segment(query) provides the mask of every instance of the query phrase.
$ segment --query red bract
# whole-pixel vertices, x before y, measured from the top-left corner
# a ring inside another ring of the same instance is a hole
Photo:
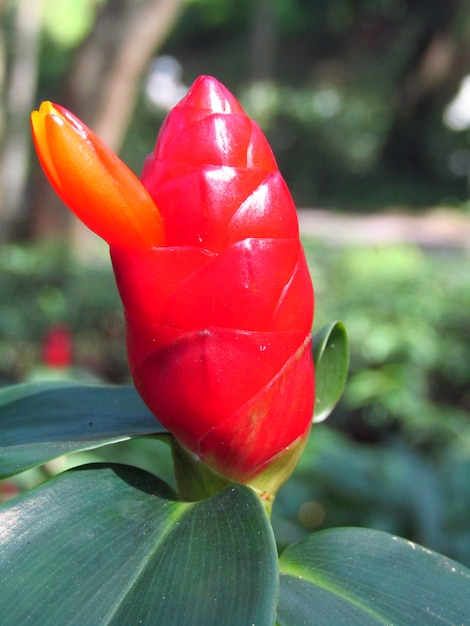
[[[299,237],[295,206],[268,144],[258,126],[247,117],[236,100],[215,78],[200,76],[184,99],[170,112],[158,136],[154,152],[146,160],[141,181],[158,209],[158,243],[152,245],[112,240],[96,228],[111,245],[112,260],[126,316],[129,363],[137,389],[152,411],[188,450],[225,477],[257,486],[267,483],[257,479],[291,459],[303,446],[311,423],[313,408],[313,367],[311,349],[313,295],[310,277]],[[147,220],[156,208],[141,207]]]
[[[293,201],[266,140],[259,127],[246,116],[233,96],[215,78],[199,77],[186,97],[170,112],[160,132],[154,152],[147,159],[141,179],[162,214],[167,247],[136,251],[112,248],[113,263],[127,318],[129,360],[136,386],[149,407],[186,447],[224,475],[247,482],[277,455],[306,436],[311,422],[313,405],[313,370],[310,344],[313,306],[311,281],[299,239],[297,218]]]

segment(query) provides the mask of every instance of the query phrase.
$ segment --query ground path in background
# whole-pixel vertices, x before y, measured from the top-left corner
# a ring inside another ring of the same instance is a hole
[[[409,243],[428,248],[465,248],[470,251],[470,216],[462,211],[439,209],[419,214],[385,213],[376,214],[342,213],[318,209],[298,209],[300,232],[307,236],[317,237],[327,243],[334,244],[386,244]]]

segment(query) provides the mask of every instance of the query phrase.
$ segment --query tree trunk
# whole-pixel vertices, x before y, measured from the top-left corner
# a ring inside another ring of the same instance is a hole
[[[257,0],[254,7],[253,19],[251,33],[251,60],[252,78],[254,82],[259,82],[271,81],[275,79],[276,56],[277,50],[277,26],[275,6],[271,0]]]
[[[89,39],[80,50],[66,86],[65,97],[67,105],[74,109],[74,113],[83,119],[103,140],[115,153],[119,151],[134,109],[142,77],[148,64],[175,24],[183,8],[183,0],[115,0],[107,3]]]
[[[459,46],[452,33],[452,22],[456,15],[461,0],[447,0],[447,2],[435,2],[431,5],[417,4],[420,14],[411,15],[409,22],[417,25],[414,42],[402,64],[394,100],[395,117],[382,151],[381,160],[385,167],[397,173],[408,176],[414,174],[425,174],[429,168],[426,146],[426,139],[430,117],[436,109],[436,99],[444,87],[452,82],[452,77],[461,75]],[[400,40],[408,36],[404,28],[396,44],[397,48],[404,42]]]
[[[0,241],[4,241],[13,236],[21,218],[24,191],[28,174],[30,151],[29,117],[33,104],[38,72],[37,64],[42,5],[42,0],[22,0],[17,4],[15,17],[12,60],[9,70],[9,81],[5,85],[5,53],[4,42],[2,42],[2,91],[6,96],[1,112],[2,138],[0,160]],[[4,8],[2,3],[0,10]]]

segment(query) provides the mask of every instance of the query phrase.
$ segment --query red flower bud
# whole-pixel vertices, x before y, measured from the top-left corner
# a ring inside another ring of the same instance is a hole
[[[162,215],[167,247],[140,251],[112,250],[113,263],[127,318],[129,360],[137,388],[150,407],[181,443],[221,473],[244,482],[262,470],[275,456],[305,436],[312,418],[313,394],[313,373],[310,341],[313,307],[311,282],[300,242],[295,206],[268,144],[259,127],[246,116],[233,96],[213,78],[200,76],[186,97],[171,111],[160,132],[155,149],[145,163],[142,180]]]
[[[258,486],[268,483],[258,478],[294,456],[304,445],[313,414],[313,365],[311,351],[311,329],[313,313],[313,290],[299,235],[295,206],[266,139],[257,125],[247,117],[236,100],[215,78],[200,76],[184,99],[170,112],[158,136],[155,150],[146,160],[141,180],[161,215],[160,243],[124,245],[100,234],[110,242],[114,271],[126,314],[129,364],[137,389],[149,407],[184,447],[224,477]],[[269,485],[274,489],[288,476]]]

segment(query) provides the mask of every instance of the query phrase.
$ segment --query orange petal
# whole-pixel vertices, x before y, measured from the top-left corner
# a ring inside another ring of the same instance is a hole
[[[38,110],[32,113],[31,120],[34,142],[40,162],[51,184],[64,202],[87,226],[113,246],[128,248],[149,248],[162,245],[164,237],[163,224],[160,214],[152,199],[137,177],[129,169],[95,134],[64,108],[45,101]]]

